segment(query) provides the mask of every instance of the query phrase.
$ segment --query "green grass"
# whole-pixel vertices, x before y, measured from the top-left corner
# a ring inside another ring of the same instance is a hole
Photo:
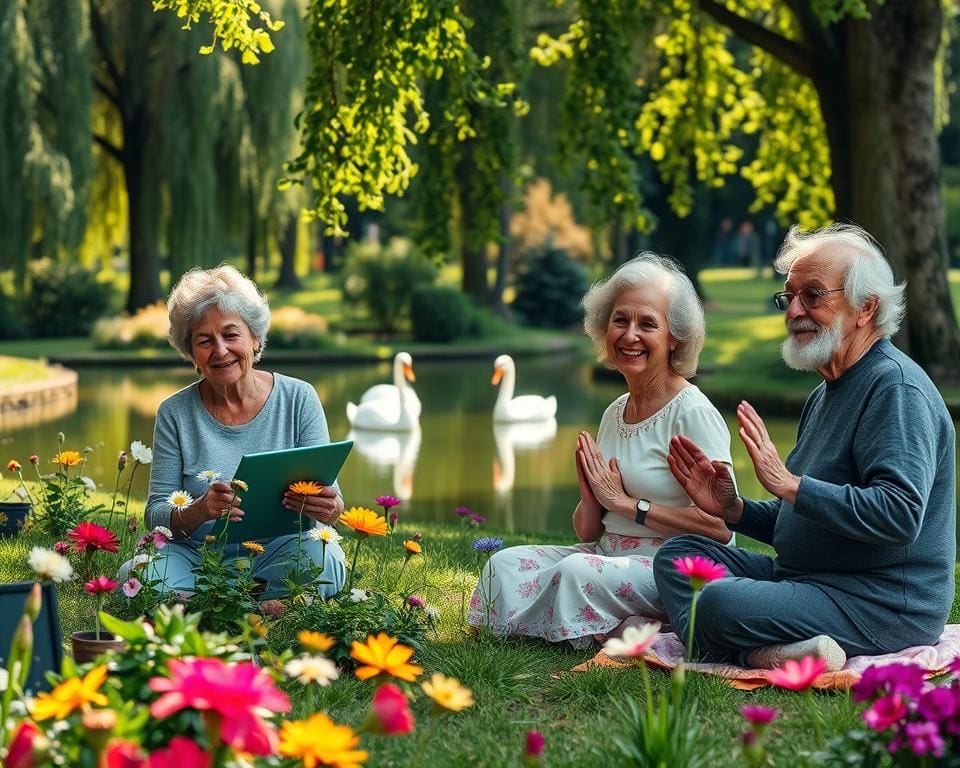
[[[52,371],[42,362],[38,360],[4,356],[0,355],[0,381],[5,385],[14,385],[46,380],[52,377]]]
[[[438,626],[415,659],[429,673],[438,671],[455,677],[475,693],[475,707],[434,720],[429,714],[429,702],[421,693],[413,704],[419,731],[411,738],[363,738],[362,748],[370,750],[370,766],[407,765],[420,733],[435,727],[419,764],[427,766],[499,767],[517,765],[526,730],[542,730],[547,740],[546,764],[553,768],[621,764],[612,749],[612,738],[624,735],[623,705],[642,696],[642,679],[636,670],[620,671],[599,668],[576,674],[570,669],[592,657],[594,650],[575,650],[563,644],[473,636],[465,631],[463,607],[473,588],[479,563],[469,546],[480,531],[455,525],[402,526],[392,540],[367,539],[361,550],[360,568],[366,575],[359,585],[370,588],[377,561],[385,563],[380,584],[392,590],[400,570],[400,542],[416,530],[424,533],[424,556],[413,559],[404,571],[403,592],[424,595],[441,613]],[[775,765],[803,765],[804,753],[821,746],[815,737],[814,717],[801,696],[768,688],[747,694],[733,689],[719,679],[687,673],[686,694],[699,705],[700,742],[712,751],[711,766],[743,766],[736,738],[743,725],[738,709],[746,702],[777,707],[783,713],[771,728],[769,744]],[[373,688],[345,673],[342,679],[322,691],[319,703],[336,721],[356,726],[364,719]],[[846,694],[828,693],[814,697],[830,736],[859,724],[859,711]],[[59,604],[65,637],[75,630],[90,628],[92,605],[76,583],[59,588]],[[34,533],[0,544],[0,579],[6,581],[29,578],[25,562],[30,545],[49,544]],[[552,543],[569,542],[570,536],[537,537],[483,530],[482,535],[503,535],[507,546],[546,540]],[[655,691],[664,691],[670,682],[665,672],[651,672]],[[355,541],[345,541],[349,561]],[[301,702],[295,701],[295,716],[303,715]],[[131,512],[140,512],[143,503],[131,504]],[[950,620],[960,620],[956,603]]]

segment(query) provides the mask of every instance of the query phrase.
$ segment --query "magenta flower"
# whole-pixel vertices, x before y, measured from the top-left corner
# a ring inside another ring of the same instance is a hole
[[[120,542],[116,535],[110,530],[93,522],[81,522],[68,532],[68,537],[73,543],[74,549],[78,552],[94,551],[98,549],[112,553],[118,552]]]
[[[378,496],[375,500],[376,504],[382,507],[386,510],[401,504],[401,501],[397,497],[384,495],[386,496]]]
[[[406,600],[407,605],[413,608],[418,608],[422,609],[426,607],[427,603],[423,598],[414,595],[410,595]]]
[[[917,704],[917,711],[925,720],[940,722],[949,721],[957,717],[960,712],[960,687],[955,685],[951,687],[933,687],[923,692]]]
[[[67,555],[71,550],[71,545],[69,542],[61,540],[54,543],[53,548],[55,552],[61,555]]]
[[[183,736],[174,736],[166,747],[151,753],[149,757],[149,768],[209,768],[212,762],[212,755],[208,754],[190,739]]]
[[[388,736],[411,733],[414,729],[415,722],[414,717],[409,707],[406,695],[399,687],[391,683],[385,683],[376,689],[371,704],[371,709],[364,724],[367,730],[375,734]]]
[[[399,518],[398,513],[394,511],[390,513],[389,518],[389,523],[391,530],[396,528]]]
[[[770,724],[778,716],[778,711],[775,709],[758,705],[743,705],[740,710],[741,714],[750,725],[756,727],[762,727]]]
[[[84,589],[87,593],[97,595],[112,592],[119,584],[105,576],[98,576],[84,584]]]
[[[673,563],[677,571],[689,579],[691,587],[696,591],[701,590],[708,582],[722,578],[726,575],[726,567],[700,555],[691,557],[687,556],[675,559]]]
[[[460,506],[454,510],[455,514],[461,517],[468,517],[472,515],[473,511],[469,508],[464,506]]]
[[[477,513],[470,514],[470,524],[477,526],[484,524],[486,522],[486,518],[482,515]]]
[[[533,768],[541,765],[541,758],[545,745],[545,739],[542,733],[536,730],[526,731],[525,740],[525,745],[522,758],[523,764],[529,768]]]
[[[216,658],[198,658],[186,660],[171,659],[167,662],[171,677],[154,677],[149,680],[149,689],[163,694],[149,707],[152,717],[164,718],[186,708],[217,714],[221,740],[232,748],[253,754],[273,754],[277,747],[277,736],[275,728],[261,718],[262,711],[287,712],[291,707],[288,696],[277,689],[268,673],[249,662],[226,663]]]
[[[937,757],[944,756],[945,743],[939,732],[937,724],[932,722],[912,722],[906,724],[905,731],[910,750],[917,756],[932,754]]]
[[[852,696],[855,701],[861,701],[872,700],[885,695],[900,693],[915,699],[920,693],[924,685],[924,670],[916,665],[895,663],[884,665],[874,665],[865,670],[859,681],[852,687]]]
[[[826,660],[818,657],[807,656],[798,661],[790,659],[785,662],[782,667],[765,671],[765,676],[770,683],[781,688],[797,691],[803,691],[810,687],[826,667]]]
[[[908,707],[901,694],[894,694],[879,698],[866,710],[862,713],[862,717],[867,726],[873,730],[880,732],[890,727],[901,720],[908,712]]]

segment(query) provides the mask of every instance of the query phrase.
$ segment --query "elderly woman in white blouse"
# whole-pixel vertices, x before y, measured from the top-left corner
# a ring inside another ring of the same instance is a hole
[[[505,549],[490,557],[473,594],[468,615],[469,624],[489,627],[494,634],[536,637],[552,641],[570,641],[576,648],[622,633],[627,626],[666,618],[656,590],[652,569],[653,554],[665,539],[679,533],[699,533],[727,544],[732,535],[719,519],[699,511],[673,477],[667,462],[670,438],[680,433],[694,439],[710,458],[731,464],[729,432],[719,412],[689,379],[694,375],[705,336],[704,311],[689,279],[672,259],[643,253],[594,286],[584,297],[585,329],[595,345],[599,360],[623,374],[628,391],[609,404],[602,417],[596,440],[586,431],[580,433],[574,456],[581,498],[573,515],[573,530],[581,543],[571,546],[532,545]]]

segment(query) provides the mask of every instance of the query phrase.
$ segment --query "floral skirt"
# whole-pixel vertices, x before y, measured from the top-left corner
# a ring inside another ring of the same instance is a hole
[[[564,546],[538,545],[513,547],[495,553],[486,564],[470,601],[467,621],[474,626],[488,626],[495,635],[536,637],[555,642],[567,640],[577,648],[587,647],[597,635],[604,635],[614,629],[626,618],[635,615],[662,620],[667,618],[657,594],[652,567],[653,556],[663,539],[632,537],[605,533],[598,542]]]

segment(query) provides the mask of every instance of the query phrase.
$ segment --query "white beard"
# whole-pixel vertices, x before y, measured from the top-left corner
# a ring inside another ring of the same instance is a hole
[[[814,371],[828,364],[838,350],[842,340],[842,316],[838,316],[835,322],[829,326],[817,326],[810,320],[798,320],[788,323],[788,335],[781,347],[781,354],[786,364],[795,370]],[[816,330],[814,339],[802,344],[798,342],[793,331]]]

